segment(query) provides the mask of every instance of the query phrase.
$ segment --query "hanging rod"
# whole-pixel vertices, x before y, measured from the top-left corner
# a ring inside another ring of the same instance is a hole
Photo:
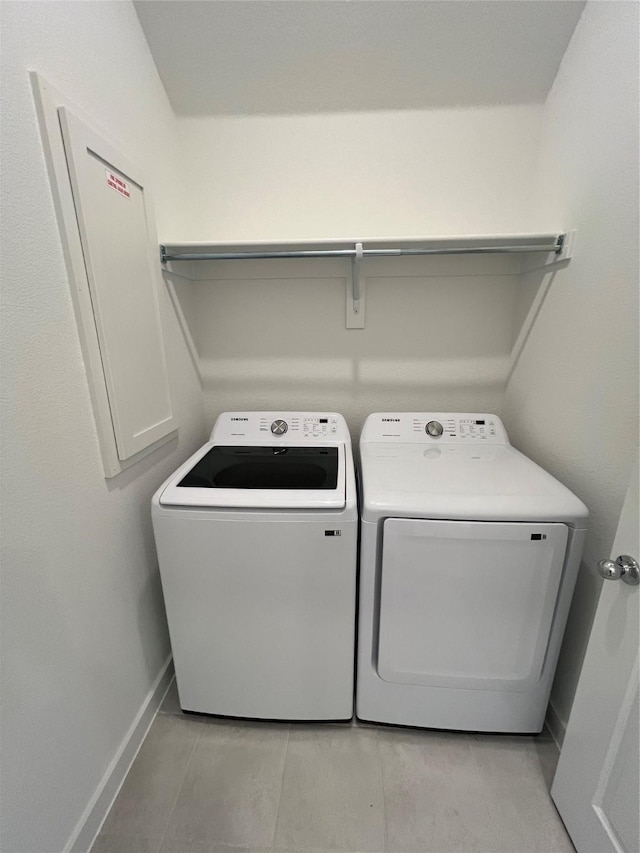
[[[205,261],[300,258],[319,258],[340,257],[345,258],[386,257],[430,255],[523,253],[533,252],[562,254],[566,234],[559,234],[548,244],[535,243],[516,245],[483,245],[439,247],[420,246],[413,248],[358,248],[362,244],[356,244],[353,248],[274,251],[264,250],[224,252],[185,252],[169,253],[165,245],[160,245],[161,262],[165,264],[171,261]]]

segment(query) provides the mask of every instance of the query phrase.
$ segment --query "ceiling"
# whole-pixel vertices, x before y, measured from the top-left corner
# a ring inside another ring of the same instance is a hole
[[[585,3],[577,0],[136,0],[135,7],[157,67],[175,112],[180,115],[222,115],[279,114],[425,108],[541,102],[545,99]]]

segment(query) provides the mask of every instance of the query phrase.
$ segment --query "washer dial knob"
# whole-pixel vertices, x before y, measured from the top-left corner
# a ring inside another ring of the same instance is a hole
[[[426,424],[425,430],[430,437],[438,438],[442,436],[443,432],[443,427],[441,423],[437,421],[431,421]]]
[[[288,430],[288,425],[286,421],[280,419],[276,419],[271,425],[271,432],[275,435],[281,435],[285,434]]]

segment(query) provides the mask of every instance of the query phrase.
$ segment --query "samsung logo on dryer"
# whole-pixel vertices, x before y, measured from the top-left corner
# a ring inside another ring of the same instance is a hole
[[[382,418],[382,422],[400,422],[400,418]]]
[[[229,420],[234,421],[247,421],[250,419],[247,417],[233,417]]]

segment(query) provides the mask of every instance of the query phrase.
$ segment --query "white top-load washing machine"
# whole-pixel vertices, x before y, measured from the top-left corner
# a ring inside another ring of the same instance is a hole
[[[152,502],[152,516],[181,707],[186,711],[238,717],[296,720],[347,720],[353,716],[354,654],[358,519],[354,468],[349,430],[342,416],[332,412],[232,412],[219,415],[208,443],[199,450],[157,491]]]
[[[533,733],[541,730],[584,542],[588,510],[581,501],[555,479],[511,446],[501,421],[496,415],[460,413],[381,413],[368,416],[361,438],[362,515],[356,715],[365,720],[414,726],[475,731]]]

